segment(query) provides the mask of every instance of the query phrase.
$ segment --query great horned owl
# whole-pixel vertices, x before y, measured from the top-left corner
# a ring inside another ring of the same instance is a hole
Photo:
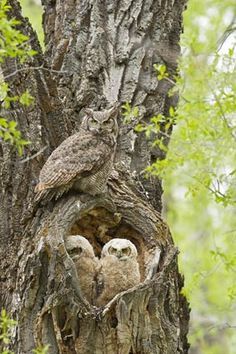
[[[68,253],[72,259],[75,264],[79,280],[82,295],[92,304],[95,297],[96,290],[95,281],[96,274],[99,264],[99,260],[95,256],[94,251],[92,246],[86,238],[82,236],[78,235],[68,236],[65,240],[65,245]]]
[[[118,109],[117,105],[106,111],[94,111],[90,109],[85,110],[86,114],[82,122],[82,129],[77,133],[69,137],[58,146],[51,154],[41,170],[39,177],[39,182],[35,188],[36,196],[36,201],[40,200],[45,197],[50,200],[54,197],[58,198],[65,192],[72,188],[93,195],[99,194],[105,191],[108,178],[112,169],[118,131],[117,117]]]
[[[98,297],[97,301],[97,305],[100,306],[104,305],[108,302],[118,293],[126,290],[136,285],[140,282],[140,276],[139,265],[137,259],[137,250],[134,244],[130,241],[126,239],[116,238],[106,243],[102,250],[101,256],[100,269],[98,277],[99,280],[98,289],[101,288],[101,293]]]

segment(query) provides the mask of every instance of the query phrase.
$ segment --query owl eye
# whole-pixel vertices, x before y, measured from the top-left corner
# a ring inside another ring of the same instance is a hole
[[[96,127],[101,126],[99,125],[101,124],[93,119],[89,119],[88,124],[90,124],[88,125],[92,127]]]
[[[76,256],[81,255],[82,251],[83,251],[82,247],[76,247],[70,250],[68,250],[68,252],[71,258],[75,257]]]
[[[123,248],[122,251],[123,254],[126,255],[130,255],[131,251],[129,247],[125,248]]]
[[[103,125],[107,127],[112,127],[113,125],[113,121],[112,120],[108,120],[104,122],[103,121]]]
[[[83,251],[82,247],[77,247],[76,249],[78,254],[81,254]]]
[[[110,247],[108,251],[110,255],[111,254],[114,255],[118,252],[117,251],[115,248],[111,247]]]

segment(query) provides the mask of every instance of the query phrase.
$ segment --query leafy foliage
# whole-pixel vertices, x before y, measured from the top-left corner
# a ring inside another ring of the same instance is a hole
[[[21,23],[16,19],[8,18],[7,14],[10,9],[10,5],[7,5],[7,0],[0,0],[0,63],[4,61],[7,58],[17,58],[22,63],[26,61],[30,57],[36,53],[29,45],[28,37],[21,33],[21,32],[15,27]],[[0,141],[2,140],[16,146],[19,154],[22,155],[24,146],[30,143],[22,138],[21,132],[17,128],[17,122],[13,121],[9,121],[0,115]],[[33,103],[33,98],[27,90],[19,96],[11,96],[8,84],[1,78],[0,85],[0,95],[2,110],[10,109],[12,102],[18,102],[24,106],[28,106]]]
[[[223,2],[216,0],[201,0],[197,2],[190,2],[189,7],[185,14],[185,32],[182,38],[183,53],[179,65],[180,74],[172,80],[165,65],[153,65],[157,72],[157,79],[169,81],[174,85],[168,95],[172,95],[178,91],[180,96],[178,109],[171,107],[167,118],[161,114],[151,118],[149,124],[137,124],[136,131],[145,133],[148,139],[153,132],[159,137],[152,143],[167,153],[166,158],[156,162],[147,168],[147,173],[161,177],[164,183],[164,198],[167,212],[166,216],[176,242],[181,250],[180,265],[186,279],[186,285],[183,292],[189,299],[192,306],[191,333],[190,339],[195,353],[217,354],[222,352],[233,353],[235,349],[236,336],[233,312],[236,306],[236,254],[235,249],[236,223],[235,215],[236,199],[236,170],[235,166],[236,156],[236,83],[235,79],[236,57],[236,38],[231,37],[224,43],[227,34],[232,32],[235,16],[235,3],[230,0]],[[170,126],[174,125],[173,132],[170,137]],[[170,138],[170,144],[166,149],[166,141]]]
[[[180,249],[180,265],[186,279],[184,292],[189,298],[192,308],[190,339],[194,353],[217,354],[224,352],[231,354],[235,353],[236,334],[235,329],[236,287],[236,255],[235,248],[236,226],[235,212],[236,196],[236,172],[235,168],[236,154],[236,87],[235,74],[236,58],[235,33],[223,42],[232,26],[235,13],[235,2],[230,0],[225,1],[213,0],[199,0],[198,2],[190,1],[184,18],[185,32],[182,38],[183,54],[179,64],[180,76],[176,80],[180,96],[180,102],[174,116],[176,124],[170,142],[166,159],[158,162],[150,167],[151,172],[163,176],[168,223],[172,230],[174,238]],[[164,129],[164,135],[168,131]]]
[[[16,321],[13,320],[9,318],[5,310],[4,309],[1,311],[0,324],[0,344],[2,341],[2,343],[4,347],[9,344],[11,335],[10,334],[10,329],[16,325]],[[3,352],[2,350],[1,354],[12,354],[14,353],[6,348],[3,348]]]
[[[138,117],[139,113],[138,107],[131,107],[130,103],[126,102],[126,103],[122,105],[124,121],[125,124],[131,123],[134,119]]]
[[[188,184],[189,192],[195,195],[203,187],[212,194],[216,202],[226,205],[236,203],[236,192],[233,186],[236,181],[236,171],[232,163],[236,158],[236,122],[231,116],[236,109],[234,73],[231,68],[236,59],[231,56],[227,56],[227,63],[226,70],[222,72],[221,63],[225,58],[216,53],[212,62],[207,63],[207,57],[202,64],[203,67],[200,73],[192,69],[193,56],[188,57],[188,62],[185,57],[180,64],[184,74],[181,79],[177,79],[177,84],[181,90],[185,86],[176,114],[172,108],[163,132],[163,123],[165,118],[161,116],[152,118],[150,126],[144,128],[145,132],[153,131],[164,136],[168,134],[169,124],[177,120],[177,128],[173,135],[166,159],[153,164],[149,169],[152,173],[164,177],[180,166],[182,167],[182,173],[188,174],[189,180]],[[194,80],[191,85],[185,82],[190,79]],[[229,52],[234,53],[231,47]]]
[[[13,145],[15,145],[18,151],[19,155],[22,155],[24,146],[29,144],[30,142],[23,139],[19,130],[17,130],[17,122],[13,121],[8,121],[4,118],[0,118],[0,139],[2,138],[4,141],[9,142]]]
[[[49,345],[45,345],[47,346],[41,346],[36,349],[33,350],[33,353],[36,354],[46,354],[48,353]]]
[[[17,30],[16,26],[20,24],[20,22],[13,18],[9,19],[7,16],[7,12],[12,8],[7,4],[7,0],[0,0],[0,24],[1,22],[0,29],[0,62],[3,62],[4,58],[9,57],[15,58],[15,57],[19,58],[22,63],[30,56],[34,55],[36,53],[30,47],[28,41],[28,37],[23,34],[18,30]]]
[[[4,308],[1,312],[0,321],[0,344],[1,350],[2,348],[1,354],[14,354],[14,353],[5,347],[10,344],[11,338],[11,331],[17,324],[17,322],[9,317],[5,309]],[[49,345],[45,345],[47,346],[42,346],[35,349],[33,349],[33,353],[36,354],[46,354],[48,353]]]

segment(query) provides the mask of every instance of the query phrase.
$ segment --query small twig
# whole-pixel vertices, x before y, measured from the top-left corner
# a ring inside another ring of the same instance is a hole
[[[235,31],[236,31],[236,17],[234,14],[233,20],[232,18],[231,22],[226,29],[223,34],[218,40],[218,46],[217,51],[218,53],[230,35]]]
[[[106,314],[110,309],[123,295],[128,294],[134,292],[139,289],[142,289],[147,287],[147,284],[143,282],[125,291],[123,291],[115,295],[114,298],[113,297],[103,309],[102,307],[102,311],[99,313],[103,318]],[[151,283],[150,279],[148,284]]]
[[[48,145],[45,145],[43,148],[36,153],[31,156],[28,157],[20,161],[20,163],[24,163],[29,161],[33,159],[39,155],[46,149],[48,148]]]
[[[39,67],[31,67],[19,69],[16,70],[10,74],[6,76],[5,77],[3,72],[4,80],[8,79],[13,76],[19,73],[20,72],[22,72],[30,70],[43,70],[51,73],[64,74],[71,74],[67,71],[60,71],[46,68],[42,66],[37,66]]]
[[[234,141],[236,138],[233,133],[232,130],[232,129],[225,115],[225,113],[221,103],[217,95],[212,87],[208,84],[208,88],[209,87],[218,106],[220,111],[220,115],[225,125],[229,131],[230,135],[233,137]]]
[[[209,327],[208,330],[209,332],[214,329],[222,330],[227,329],[235,329],[236,327],[236,325],[230,325],[230,324],[226,322],[227,323],[220,324],[216,324]]]

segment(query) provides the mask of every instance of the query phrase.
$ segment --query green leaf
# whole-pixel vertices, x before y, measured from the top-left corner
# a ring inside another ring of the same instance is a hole
[[[28,90],[27,90],[21,95],[19,100],[21,104],[27,106],[31,105],[34,101],[34,98],[30,95]]]
[[[49,349],[49,345],[45,345],[47,346],[42,346],[35,349],[33,349],[33,353],[36,354],[47,354]]]
[[[4,118],[0,118],[0,127],[8,128],[8,123],[6,119]]]
[[[130,103],[126,102],[126,103],[122,105],[123,112],[122,114],[124,117],[124,123],[126,124],[131,123],[134,119],[138,117],[139,113],[138,107],[132,107],[131,108]]]
[[[15,121],[10,121],[8,126],[10,130],[15,130],[16,126],[17,126],[17,122]]]
[[[171,106],[170,105],[169,112],[170,117],[174,117],[175,115],[175,111],[173,107]]]

